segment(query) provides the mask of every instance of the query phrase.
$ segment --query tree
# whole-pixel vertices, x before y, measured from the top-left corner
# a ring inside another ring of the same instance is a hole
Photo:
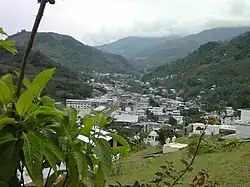
[[[158,138],[162,146],[163,145],[164,145],[167,138],[171,138],[175,135],[173,129],[167,128],[162,128],[156,133],[160,136]]]
[[[169,124],[171,124],[173,126],[177,126],[177,124],[178,124],[176,119],[172,116],[169,118]]]

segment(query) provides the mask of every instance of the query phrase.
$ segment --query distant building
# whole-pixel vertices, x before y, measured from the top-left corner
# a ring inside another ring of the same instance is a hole
[[[68,107],[72,107],[77,109],[86,108],[95,108],[99,106],[113,106],[115,101],[114,99],[102,98],[94,98],[92,99],[79,100],[75,99],[66,99],[66,106]]]

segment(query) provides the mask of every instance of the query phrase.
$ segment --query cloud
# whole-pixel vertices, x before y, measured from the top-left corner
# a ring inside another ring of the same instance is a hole
[[[235,26],[250,25],[250,11],[249,13],[250,4],[250,0],[158,0],[56,0],[56,5],[47,5],[45,14],[39,31],[47,31],[56,32],[70,35],[83,42],[92,45],[107,43],[126,36],[166,36],[175,34],[184,35],[194,33],[209,28],[225,26]],[[31,30],[38,7],[36,0],[10,0],[0,2],[1,11],[0,12],[0,22],[7,32],[13,34],[22,29]]]

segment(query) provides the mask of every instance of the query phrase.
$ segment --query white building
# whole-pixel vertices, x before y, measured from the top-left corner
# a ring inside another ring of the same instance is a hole
[[[159,107],[154,107],[147,109],[155,115],[163,115],[163,108]]]
[[[241,117],[239,121],[238,119],[235,123],[236,133],[234,135],[235,137],[245,139],[249,139],[250,137],[250,109],[242,109],[240,110],[241,112]]]
[[[114,99],[102,98],[95,98],[93,99],[78,100],[76,99],[66,99],[66,106],[68,107],[72,107],[77,109],[80,108],[95,108],[102,105],[105,106],[112,106],[114,103],[115,102]]]
[[[188,125],[190,126],[188,127],[191,127],[191,131],[189,135],[191,136],[194,135],[201,135],[201,134],[203,131],[206,125],[203,123],[192,123]],[[218,125],[208,125],[205,131],[205,135],[215,135],[219,134],[219,132],[220,126]]]

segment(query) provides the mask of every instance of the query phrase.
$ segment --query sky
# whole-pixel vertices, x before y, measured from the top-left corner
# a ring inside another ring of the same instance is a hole
[[[238,26],[243,26],[250,25],[250,0],[56,0],[56,4],[52,5],[48,4],[46,8],[44,16],[40,26],[39,31],[44,32],[55,32],[70,35],[82,42],[89,45],[99,45],[111,42],[126,36],[159,36],[186,35],[196,33],[206,29],[217,27]],[[8,34],[13,34],[24,29],[30,31],[32,27],[39,5],[36,0],[0,0],[0,27],[3,27]]]

